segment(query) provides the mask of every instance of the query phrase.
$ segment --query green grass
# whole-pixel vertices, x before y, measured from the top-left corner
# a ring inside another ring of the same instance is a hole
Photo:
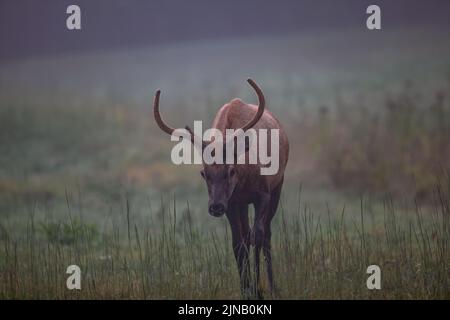
[[[161,205],[154,213],[146,207],[147,223],[139,223],[132,218],[128,208],[124,213],[125,225],[110,220],[104,226],[88,224],[76,218],[68,202],[66,221],[39,221],[31,214],[27,220],[24,232],[19,232],[4,222],[0,225],[0,297],[4,299],[182,299],[219,299],[240,298],[239,282],[231,245],[230,232],[225,219],[217,220],[218,227],[212,230],[203,227],[193,219],[188,206],[180,206],[174,201],[172,206]],[[295,299],[450,299],[449,283],[450,261],[449,247],[450,243],[449,212],[448,202],[436,203],[435,212],[422,212],[423,208],[417,208],[405,215],[386,199],[383,211],[368,202],[362,201],[358,214],[344,208],[339,212],[328,212],[319,214],[308,209],[307,203],[298,202],[297,207],[282,205],[273,225],[273,250],[276,285],[278,289],[276,298]],[[82,273],[82,291],[66,289],[66,268],[72,264],[80,266]],[[372,263],[381,267],[382,290],[368,290],[366,269]],[[129,207],[128,198],[124,206]],[[50,232],[51,227],[59,230]]]

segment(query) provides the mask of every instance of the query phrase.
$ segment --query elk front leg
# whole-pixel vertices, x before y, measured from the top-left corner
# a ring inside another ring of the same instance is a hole
[[[230,224],[232,235],[232,242],[233,250],[237,264],[240,280],[241,292],[244,298],[249,298],[251,290],[250,287],[250,277],[249,254],[249,240],[250,236],[248,222],[248,217],[243,217],[240,215],[247,214],[247,208],[241,207],[243,208],[235,208],[235,209],[226,214]],[[246,220],[248,224],[245,224]]]
[[[255,219],[253,229],[253,233],[255,249],[254,259],[255,273],[255,293],[258,299],[262,299],[263,297],[261,292],[260,283],[260,255],[261,249],[264,245],[264,243],[266,236],[266,221],[268,218],[271,209],[270,204],[270,196],[266,194],[261,194],[259,201],[255,203]]]

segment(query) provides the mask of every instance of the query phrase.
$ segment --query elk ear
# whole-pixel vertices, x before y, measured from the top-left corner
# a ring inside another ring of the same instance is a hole
[[[208,143],[200,138],[201,137],[196,137],[193,131],[189,126],[185,126],[185,129],[189,132],[190,136],[191,137],[189,137],[193,145],[197,148],[199,152],[203,153],[204,150]]]
[[[235,137],[231,140],[227,141],[229,142],[223,144],[223,157],[224,163],[227,163],[227,158],[228,146],[232,144],[233,148],[232,152],[233,158],[233,163],[236,164],[237,162],[238,157],[247,152],[250,150],[251,140],[250,142],[250,137],[246,136],[244,142],[245,142],[244,147],[243,149],[237,150],[239,149],[237,145],[237,137]]]
[[[233,165],[230,165],[228,169],[228,172],[230,179],[232,176],[233,178],[236,173],[236,171]]]
[[[249,137],[245,137],[245,152],[248,152],[250,148],[250,139]]]
[[[246,136],[244,139],[244,143],[245,143],[243,152],[245,153],[249,151],[250,147],[250,137]],[[237,138],[234,138],[234,150],[235,162],[237,158],[237,157],[241,155],[240,153],[238,154]]]

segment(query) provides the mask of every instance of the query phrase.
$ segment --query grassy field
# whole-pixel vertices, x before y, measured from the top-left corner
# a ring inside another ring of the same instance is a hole
[[[6,226],[2,225],[3,240],[0,253],[2,258],[1,291],[2,298],[62,298],[115,299],[119,298],[152,299],[212,299],[240,298],[239,284],[228,227],[223,219],[216,230],[207,230],[194,221],[188,206],[167,208],[163,206],[155,212],[148,209],[149,220],[141,224],[129,218],[130,211],[125,211],[126,227],[121,227],[112,221],[104,230],[94,224],[88,224],[72,210],[68,201],[67,211],[69,216],[66,222],[39,221],[31,215],[20,238]],[[276,274],[277,298],[292,299],[362,299],[449,299],[449,219],[448,202],[430,217],[417,208],[412,217],[405,217],[390,202],[386,202],[383,213],[365,202],[361,202],[360,219],[348,217],[355,213],[342,208],[341,212],[329,212],[319,217],[299,200],[297,211],[290,212],[283,206],[273,228],[274,267]],[[82,269],[82,291],[68,291],[65,286],[65,267],[76,263]],[[366,288],[366,268],[373,263],[379,265],[382,271],[382,289],[371,291]]]
[[[154,125],[150,105],[154,89],[163,88],[161,105],[166,119],[175,125],[191,124],[194,119],[211,120],[217,108],[236,95],[250,102],[255,99],[244,81],[250,74],[261,84],[268,99],[269,107],[285,125],[291,144],[291,153],[280,207],[272,228],[275,283],[278,289],[276,299],[450,299],[450,251],[450,166],[450,99],[450,48],[445,43],[418,33],[413,45],[407,35],[387,33],[367,43],[364,35],[294,35],[278,38],[231,39],[221,42],[198,43],[17,61],[2,66],[0,101],[0,298],[7,299],[103,299],[240,298],[239,282],[227,220],[211,218],[206,211],[207,193],[196,166],[176,166],[170,162],[171,141]],[[66,290],[66,268],[72,264],[80,266],[82,273],[82,290]],[[382,290],[368,290],[366,269],[371,263],[381,267]],[[228,48],[240,47],[239,53]],[[370,53],[378,47],[380,54]]]

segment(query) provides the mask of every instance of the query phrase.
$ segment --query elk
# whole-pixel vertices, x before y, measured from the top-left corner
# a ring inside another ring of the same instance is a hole
[[[251,78],[247,80],[256,93],[259,102],[258,106],[245,103],[241,100],[236,98],[222,106],[217,113],[211,127],[220,130],[224,135],[226,129],[242,129],[244,133],[251,128],[255,129],[258,135],[259,129],[279,129],[279,171],[273,175],[260,175],[260,163],[254,164],[207,164],[203,163],[201,174],[206,183],[209,196],[208,210],[210,215],[217,217],[226,215],[231,228],[233,250],[240,277],[241,292],[244,297],[256,296],[262,298],[260,283],[260,252],[262,248],[266,264],[267,274],[270,294],[275,291],[272,265],[271,248],[271,222],[277,210],[284,178],[284,172],[287,164],[289,153],[289,143],[286,133],[274,115],[265,108],[265,98],[261,89]],[[160,115],[159,104],[161,91],[157,90],[155,95],[153,109],[156,122],[160,129],[170,135],[174,133],[175,129],[166,124]],[[255,246],[254,280],[253,284],[250,279],[249,251],[251,245]],[[250,229],[248,210],[251,203],[255,210],[254,223]],[[200,148],[205,148],[211,141],[200,139],[201,144]],[[189,127],[185,127],[190,134],[190,140],[194,143],[194,133]],[[248,152],[247,147],[243,152]]]

